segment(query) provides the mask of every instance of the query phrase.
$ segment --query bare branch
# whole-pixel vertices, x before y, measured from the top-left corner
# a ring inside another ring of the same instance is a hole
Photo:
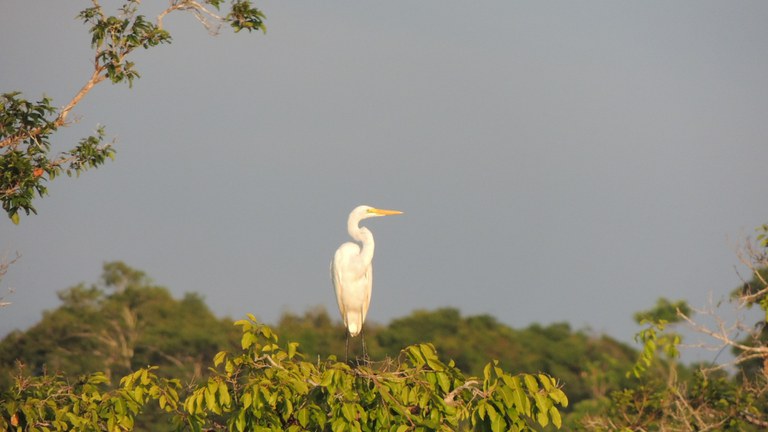
[[[722,345],[734,347],[741,351],[734,363],[739,364],[746,360],[755,356],[761,357],[768,356],[768,347],[762,346],[749,346],[733,340],[730,334],[729,328],[726,328],[724,321],[720,317],[716,317],[718,321],[718,331],[714,331],[707,327],[696,322],[689,317],[678,310],[678,316],[685,320],[690,327],[697,332],[707,335],[721,342]]]
[[[0,281],[4,277],[7,272],[9,267],[13,264],[19,259],[21,255],[17,252],[13,258],[9,260],[5,257],[0,260]],[[3,297],[0,297],[0,307],[4,307],[12,304],[11,302],[3,301]],[[8,291],[9,294],[12,294],[16,291],[12,288],[9,288]]]
[[[186,10],[192,12],[197,20],[206,28],[210,34],[214,35],[218,33],[224,18],[218,15],[211,10],[202,5],[196,1],[192,0],[174,0],[169,8],[160,13],[157,17],[157,26],[159,29],[163,29],[163,20],[166,15],[176,10]]]

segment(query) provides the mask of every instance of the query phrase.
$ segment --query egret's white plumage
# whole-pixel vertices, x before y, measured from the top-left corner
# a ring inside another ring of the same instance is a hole
[[[358,226],[361,220],[372,217],[400,214],[403,212],[392,210],[384,210],[366,206],[359,206],[350,213],[348,221],[348,231],[351,237],[362,244],[362,249],[357,243],[349,242],[342,244],[337,250],[331,265],[331,275],[336,294],[339,309],[345,326],[352,337],[357,336],[362,330],[370,302],[372,286],[372,260],[374,252],[374,241],[372,233],[366,228]]]

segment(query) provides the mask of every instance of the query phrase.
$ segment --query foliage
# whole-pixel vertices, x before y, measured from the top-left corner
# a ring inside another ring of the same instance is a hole
[[[341,355],[345,352],[346,330],[342,323],[338,320],[333,320],[325,308],[316,307],[305,311],[303,315],[298,315],[288,312],[284,312],[274,327],[275,331],[286,339],[299,343],[307,358],[326,358],[331,355]],[[384,358],[383,354],[375,342],[375,335],[378,329],[375,324],[366,323],[364,334],[367,344],[367,351],[372,358]],[[362,356],[362,351],[358,339],[351,339],[349,346],[350,355],[357,355]]]
[[[764,224],[759,227],[755,230],[759,233],[756,237],[756,240],[760,246],[764,248],[768,248],[768,224]]]
[[[681,300],[673,302],[665,298],[660,298],[652,309],[635,313],[634,318],[637,323],[641,324],[656,322],[674,323],[682,320],[678,314],[678,311],[685,315],[691,315],[691,308],[685,301]]]
[[[159,378],[154,372],[154,366],[135,372],[121,380],[122,387],[112,390],[105,390],[106,377],[101,373],[85,375],[71,381],[62,374],[35,376],[28,375],[20,367],[11,388],[0,395],[0,430],[19,431],[121,431],[132,430],[136,422],[136,418],[149,401],[178,400],[179,380]],[[174,405],[167,403],[159,403],[167,411],[171,411]]]
[[[279,347],[277,335],[251,317],[235,323],[242,328],[241,351],[236,353],[223,351],[215,356],[213,373],[207,380],[194,387],[185,399],[180,397],[180,381],[158,377],[153,367],[138,370],[125,376],[116,390],[103,390],[108,378],[100,373],[83,376],[72,384],[60,374],[31,377],[19,372],[12,387],[1,395],[2,409],[0,426],[20,430],[131,430],[146,407],[152,403],[170,415],[168,421],[177,430],[228,430],[232,431],[289,430],[337,431],[346,430],[370,431],[471,430],[503,431],[528,430],[534,425],[561,427],[562,421],[558,406],[566,407],[569,400],[553,378],[544,374],[507,374],[494,361],[485,367],[482,380],[465,377],[452,362],[445,363],[439,359],[433,346],[428,344],[415,345],[404,349],[397,364],[387,362],[377,371],[368,362],[354,367],[331,358],[324,362],[304,362],[296,342],[289,342],[286,349]]]
[[[573,331],[567,323],[558,323],[545,326],[535,324],[523,329],[514,329],[487,315],[462,316],[456,308],[444,308],[431,311],[420,310],[384,326],[366,323],[365,332],[367,351],[373,358],[396,358],[403,348],[410,345],[432,343],[440,355],[452,359],[460,370],[468,374],[481,376],[486,364],[494,358],[513,371],[540,371],[558,378],[572,403],[565,410],[567,423],[571,411],[592,412],[595,402],[616,390],[638,386],[625,374],[637,356],[636,350],[605,335],[595,335],[585,331]],[[299,315],[284,313],[275,329],[286,338],[300,343],[308,358],[325,358],[330,355],[344,352],[344,327],[321,308],[316,308]],[[361,353],[359,338],[350,339],[350,351]]]
[[[533,422],[546,427],[550,422],[559,428],[562,419],[556,405],[567,406],[568,400],[553,378],[546,375],[509,375],[493,362],[486,366],[483,380],[467,379],[450,361],[447,365],[439,359],[432,345],[424,344],[410,346],[403,350],[398,365],[387,362],[377,371],[367,362],[353,368],[330,357],[326,362],[302,362],[297,343],[288,343],[286,349],[279,348],[277,336],[269,328],[258,323],[252,315],[235,323],[243,329],[242,352],[238,354],[222,352],[215,357],[216,372],[184,401],[185,421],[193,431],[213,429],[244,430],[360,430],[364,431],[453,430],[462,425],[477,430],[524,430]]]
[[[566,323],[556,323],[545,326],[534,324],[524,329],[514,329],[487,315],[463,317],[456,308],[444,308],[433,311],[417,311],[406,317],[394,320],[387,326],[376,331],[372,339],[384,355],[395,356],[404,346],[429,342],[437,346],[441,354],[453,359],[461,370],[477,375],[481,374],[486,363],[493,358],[517,370],[540,371],[555,376],[563,383],[571,401],[575,404],[586,399],[597,397],[631,384],[624,375],[636,354],[633,349],[609,337],[591,335],[584,331],[575,331]]]
[[[673,360],[679,357],[678,347],[681,342],[681,335],[667,330],[667,326],[671,323],[676,323],[682,321],[681,314],[688,316],[691,310],[685,301],[678,301],[673,303],[664,298],[660,298],[654,308],[648,311],[639,312],[635,314],[635,320],[641,325],[647,326],[635,335],[635,341],[642,343],[643,347],[640,354],[631,371],[627,375],[632,375],[636,378],[640,378],[642,374],[646,372],[656,359],[659,351],[663,352],[667,360]]]
[[[99,126],[94,134],[82,139],[70,149],[56,154],[52,153],[51,137],[59,128],[70,125],[67,119],[70,112],[90,91],[94,86],[107,79],[114,83],[127,83],[130,87],[139,74],[129,56],[138,48],[147,49],[171,42],[171,34],[162,27],[163,16],[176,11],[190,11],[211,30],[211,20],[229,24],[237,33],[241,30],[265,30],[263,13],[253,6],[249,0],[230,0],[230,13],[223,17],[216,14],[222,4],[223,0],[208,0],[201,2],[190,0],[176,0],[152,22],[139,12],[140,0],[125,0],[115,15],[108,14],[97,0],[92,0],[93,6],[82,10],[77,17],[89,27],[94,57],[92,74],[81,89],[68,104],[61,108],[56,108],[47,96],[35,101],[25,99],[19,91],[0,93],[0,201],[5,212],[14,223],[19,224],[21,210],[27,214],[36,213],[32,200],[47,194],[47,183],[64,173],[70,176],[101,165],[116,155],[111,143],[105,143],[105,129]]]
[[[721,371],[707,372],[700,370],[688,381],[679,380],[674,374],[663,380],[656,376],[647,377],[641,386],[613,392],[592,415],[582,416],[580,428],[588,430],[619,430],[624,431],[647,430],[683,430],[754,431],[764,430],[768,425],[765,416],[768,400],[766,396],[767,383],[764,376],[747,383],[738,381]]]
[[[741,307],[760,307],[764,316],[753,326],[738,322],[730,326],[712,311],[700,311],[716,322],[713,329],[692,319],[690,308],[683,302],[673,303],[661,298],[654,310],[636,315],[648,326],[638,333],[637,340],[643,343],[644,348],[632,372],[642,385],[613,392],[590,413],[579,418],[581,427],[590,430],[690,430],[755,431],[768,429],[768,340],[765,329],[768,322],[768,284],[765,277],[768,266],[765,237],[759,237],[757,246],[747,242],[743,249],[742,262],[752,271],[752,279],[733,292],[733,300]],[[717,343],[709,348],[720,350],[730,346],[735,358],[727,363],[701,366],[691,378],[683,379],[678,373],[681,369],[674,360],[677,356],[681,337],[670,329],[669,324],[683,323],[695,332],[712,338]],[[651,365],[663,365],[666,360],[667,373],[647,373]],[[731,366],[738,366],[739,373],[732,377],[724,371]],[[735,340],[735,334],[749,334],[745,339]],[[659,353],[664,353],[664,358],[659,358]]]

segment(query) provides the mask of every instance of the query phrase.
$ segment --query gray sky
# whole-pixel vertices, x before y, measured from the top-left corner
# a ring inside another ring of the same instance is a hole
[[[59,151],[102,124],[117,141],[117,160],[77,178],[52,182],[49,196],[36,202],[40,215],[22,218],[20,227],[0,221],[0,252],[23,255],[1,283],[16,290],[0,317],[0,334],[37,323],[42,310],[58,306],[55,291],[98,278],[103,261],[124,260],[176,294],[198,291],[217,314],[238,318],[249,312],[271,323],[284,311],[300,312],[318,304],[337,314],[328,272],[332,253],[346,239],[346,216],[358,203],[403,210],[405,215],[367,221],[377,240],[374,293],[368,320],[385,323],[419,308],[458,307],[466,314],[488,313],[513,326],[564,321],[630,340],[636,330],[631,313],[651,306],[660,295],[703,305],[711,292],[717,299],[739,283],[734,243],[768,220],[766,195],[768,147],[768,3],[760,1],[529,2],[419,2],[269,1],[256,3],[267,13],[268,35],[208,35],[190,15],[178,15],[165,20],[175,43],[140,53],[135,59],[142,78],[131,88],[101,84],[74,110],[81,121],[54,138]],[[86,80],[91,68],[88,29],[72,18],[90,2],[1,1],[0,5],[0,91],[22,90],[29,99],[46,93],[63,106]]]

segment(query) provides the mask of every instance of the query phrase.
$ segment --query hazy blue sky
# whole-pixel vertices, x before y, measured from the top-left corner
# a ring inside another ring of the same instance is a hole
[[[768,220],[768,1],[519,2],[365,1],[257,1],[267,15],[268,34],[209,36],[189,14],[166,19],[175,43],[138,54],[135,60],[142,77],[132,88],[101,84],[73,112],[81,121],[55,138],[59,150],[103,124],[116,140],[117,160],[75,179],[58,180],[50,186],[50,196],[36,202],[40,215],[22,218],[20,227],[0,221],[0,252],[23,254],[1,284],[16,289],[11,306],[0,311],[0,334],[35,324],[43,310],[59,304],[55,292],[81,282],[97,281],[104,261],[124,260],[179,296],[188,291],[200,293],[217,314],[238,317],[250,312],[271,323],[285,310],[300,312],[318,304],[337,314],[328,272],[332,252],[346,240],[346,216],[358,203],[403,210],[405,215],[368,221],[377,241],[374,292],[368,319],[383,323],[417,309],[457,306],[466,314],[488,313],[513,326],[564,321],[629,340],[636,329],[630,316],[664,296],[703,305],[710,293],[717,299],[739,283],[734,243]],[[73,18],[89,1],[0,1],[0,91],[22,90],[30,99],[46,94],[63,106],[91,74],[88,30]]]

